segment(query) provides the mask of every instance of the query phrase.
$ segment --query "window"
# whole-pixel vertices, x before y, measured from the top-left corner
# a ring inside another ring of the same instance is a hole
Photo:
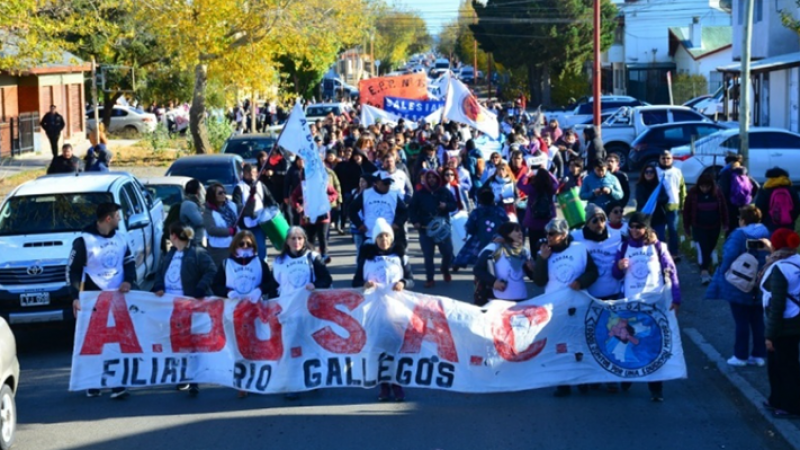
[[[123,185],[123,190],[127,195],[132,207],[135,214],[140,214],[144,212],[144,209],[140,199],[137,194],[131,182],[129,182]]]
[[[763,10],[764,6],[763,4],[763,0],[755,0],[754,9],[754,23],[762,22],[763,18]]]
[[[126,117],[128,114],[128,112],[122,109],[116,108],[114,108],[112,112],[112,116],[115,117]]]
[[[695,127],[695,136],[696,136],[701,138],[709,135],[719,131],[719,128],[714,127],[707,125],[699,125]]]
[[[649,110],[641,112],[641,120],[644,125],[652,125],[663,124],[668,122],[667,111],[665,110]]]
[[[11,197],[5,204],[0,212],[0,235],[32,234],[45,233],[76,232],[81,230],[88,224],[96,220],[96,207],[101,203],[112,201],[111,196],[107,193],[75,193],[73,194],[53,194],[47,195]]]
[[[701,121],[705,119],[699,114],[692,111],[677,110],[673,110],[673,122]]]
[[[674,141],[685,141],[685,127],[677,126],[676,127],[668,128],[664,130],[663,134],[665,140]]]
[[[796,149],[800,150],[800,138],[787,133],[781,133],[772,132],[768,133],[751,133],[751,147],[758,148],[783,149]],[[760,136],[757,141],[760,145],[753,144],[754,136]]]
[[[727,150],[734,151],[738,153],[740,148],[740,141],[738,133],[737,135],[731,137],[724,141],[720,146],[721,149]]]

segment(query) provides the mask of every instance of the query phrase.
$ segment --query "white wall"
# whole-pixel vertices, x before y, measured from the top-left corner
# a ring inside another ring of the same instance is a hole
[[[752,0],[754,4],[754,17],[751,52],[751,59],[760,59],[800,51],[800,42],[796,33],[782,25],[779,10],[795,11],[795,17],[797,17],[795,0]],[[739,20],[740,14],[744,22],[743,0],[732,0],[733,50],[733,58],[740,61],[741,55],[742,33],[742,25]],[[759,19],[758,5],[762,11]]]
[[[731,26],[731,17],[727,12],[709,7],[709,0],[651,0],[637,2],[617,6],[625,13],[625,63],[632,63],[673,62],[669,54],[670,27],[686,27],[691,25],[693,17],[700,17],[702,26]]]
[[[774,71],[769,73],[769,121],[768,126],[789,129],[790,123],[790,118],[789,109],[790,99],[788,95],[789,78],[789,70]]]
[[[679,46],[674,58],[676,65],[676,69],[678,73],[685,73],[693,75],[699,74],[705,76],[708,81],[712,82],[710,74],[715,71],[717,67],[732,64],[732,51],[730,47],[724,50],[712,54],[698,60],[694,60],[691,55],[687,52],[683,46]],[[707,93],[712,93],[710,87]]]

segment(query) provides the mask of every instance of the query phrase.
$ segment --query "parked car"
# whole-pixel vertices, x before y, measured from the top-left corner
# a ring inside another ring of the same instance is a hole
[[[593,97],[589,97],[578,103],[571,111],[551,111],[545,112],[545,116],[549,120],[554,118],[558,120],[561,127],[565,129],[580,123],[593,116],[594,101]],[[630,96],[601,96],[601,112],[611,112],[616,111],[620,108],[626,106],[630,107],[645,106],[648,104]]]
[[[158,198],[162,201],[165,219],[170,210],[173,206],[179,205],[186,198],[185,191],[185,186],[193,178],[180,176],[165,176],[161,177],[152,177],[142,178],[141,181],[146,189],[154,198]]]
[[[306,117],[309,122],[313,122],[318,119],[324,120],[328,115],[332,113],[337,116],[343,114],[348,109],[344,103],[319,103],[307,106],[305,111]]]
[[[339,78],[324,78],[321,83],[323,98],[335,98],[344,97],[357,98],[359,94],[358,88],[348,84]]]
[[[800,170],[792,169],[800,166],[800,134],[777,128],[759,127],[749,129],[749,157],[748,164],[749,174],[760,183],[766,181],[765,173],[768,169],[776,166],[786,168],[790,174],[794,184],[800,182]],[[698,177],[704,173],[711,173],[716,174],[725,166],[724,157],[730,152],[739,152],[740,146],[739,129],[728,129],[710,135],[696,142],[694,152],[689,144],[672,149],[676,167],[681,169],[687,184],[696,184]]]
[[[6,318],[11,325],[44,322],[74,321],[72,309],[73,298],[67,284],[67,265],[73,242],[87,225],[95,222],[97,205],[104,202],[114,202],[122,205],[119,229],[127,235],[128,244],[135,261],[136,271],[136,282],[139,286],[150,276],[155,275],[160,258],[160,242],[163,232],[163,203],[151,195],[133,175],[118,172],[49,175],[24,183],[11,192],[0,207],[0,303],[0,316]]]
[[[154,132],[157,126],[157,119],[154,114],[142,112],[133,108],[125,106],[114,105],[109,126],[107,132],[117,132],[125,130],[133,132],[144,133],[150,133]],[[96,130],[93,108],[86,111],[86,126],[88,130]],[[98,107],[98,116],[102,122],[104,107]]]
[[[235,154],[240,156],[246,163],[256,163],[258,153],[262,151],[269,153],[272,149],[277,141],[277,137],[273,134],[246,134],[242,135],[232,136],[222,145],[221,154]]]
[[[229,154],[217,154],[213,155],[195,155],[182,157],[175,161],[168,169],[165,176],[180,176],[194,178],[201,182],[206,187],[215,182],[220,182],[225,188],[228,196],[232,196],[234,188],[242,179],[242,173],[243,159],[239,155]]]
[[[621,168],[627,168],[627,162],[631,144],[644,131],[655,125],[677,122],[697,121],[711,123],[709,119],[690,109],[682,106],[674,106],[665,105],[657,106],[622,107],[603,123],[601,135],[604,146],[607,153],[619,156]]]
[[[458,79],[466,84],[470,84],[475,82],[475,72],[473,66],[465,66],[460,69],[458,75]]]
[[[693,140],[697,140],[717,132],[728,128],[721,124],[698,121],[657,125],[643,131],[631,144],[631,150],[628,154],[628,170],[638,171],[646,165],[658,162],[658,158],[663,151],[688,144]]]
[[[16,429],[17,415],[15,396],[18,388],[20,376],[20,369],[16,349],[15,337],[6,321],[0,316],[0,449],[10,449],[14,442]]]
[[[712,97],[712,95],[710,94],[704,94],[691,99],[681,105],[687,107],[692,108],[697,104],[703,101]]]

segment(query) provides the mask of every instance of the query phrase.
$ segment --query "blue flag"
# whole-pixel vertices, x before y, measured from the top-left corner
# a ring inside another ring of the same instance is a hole
[[[384,99],[384,110],[388,112],[404,118],[408,120],[417,121],[424,118],[440,108],[444,106],[444,100],[416,100],[386,96]]]

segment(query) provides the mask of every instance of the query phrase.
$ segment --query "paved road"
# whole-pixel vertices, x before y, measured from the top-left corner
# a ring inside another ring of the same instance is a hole
[[[665,384],[666,403],[651,404],[645,386],[637,385],[629,393],[609,394],[601,390],[557,400],[548,389],[494,395],[469,395],[410,388],[407,403],[376,403],[376,390],[351,389],[323,390],[305,395],[293,403],[280,396],[253,396],[240,401],[232,389],[204,387],[199,397],[191,398],[168,387],[138,391],[125,401],[112,401],[106,396],[92,399],[67,390],[70,367],[71,337],[64,329],[36,329],[18,333],[22,380],[18,398],[19,416],[18,449],[225,449],[229,448],[320,449],[527,449],[639,448],[658,449],[792,449],[750,403],[746,401],[699,349],[683,337],[690,378]],[[725,330],[732,340],[730,313],[716,304],[699,301],[697,274],[685,263],[681,265],[686,301],[681,313],[682,326],[706,330]],[[331,269],[337,286],[348,286],[355,266],[348,238],[334,237]],[[461,299],[471,298],[471,277],[460,272],[448,286],[438,280],[434,293]],[[422,267],[418,244],[414,240],[411,247],[412,263],[418,274]]]

